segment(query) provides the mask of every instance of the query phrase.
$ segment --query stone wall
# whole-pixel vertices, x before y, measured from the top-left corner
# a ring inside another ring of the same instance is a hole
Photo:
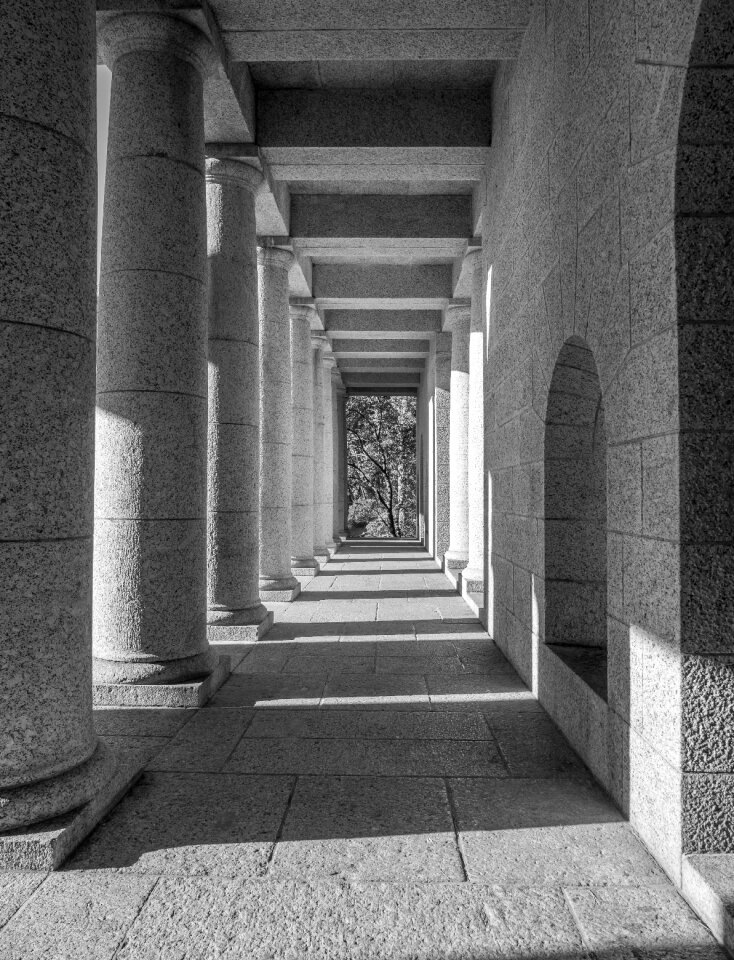
[[[681,571],[681,525],[690,523],[690,503],[680,503],[679,490],[692,499],[703,494],[706,481],[688,469],[700,460],[703,435],[689,457],[680,452],[698,408],[690,399],[688,368],[705,381],[706,375],[688,355],[689,332],[678,325],[680,308],[717,310],[714,300],[692,299],[681,287],[680,247],[689,235],[676,220],[676,165],[679,117],[698,4],[684,0],[538,0],[518,61],[501,67],[493,92],[493,133],[483,237],[492,279],[485,400],[485,442],[490,502],[488,540],[493,544],[488,596],[489,625],[497,641],[670,874],[680,879],[680,853],[692,849],[734,849],[725,816],[714,817],[706,838],[699,837],[694,806],[687,800],[694,782],[685,778],[690,729],[704,724],[704,739],[725,737],[700,711],[692,722],[687,715],[702,668],[711,694],[720,688],[722,670],[731,678],[729,660],[704,667],[681,651],[681,573],[685,598],[684,631],[706,632],[700,582],[691,588],[690,579],[712,562],[724,581],[732,552],[703,555],[686,545]],[[549,389],[560,352],[573,337],[591,350],[601,389],[607,442],[607,611],[608,687],[606,701],[545,645],[545,435]],[[730,631],[726,640],[708,628],[716,654],[731,653],[731,595],[725,614],[720,596],[712,600]],[[720,777],[708,790],[720,810],[729,810],[732,777]],[[731,399],[717,410],[718,426],[731,431]],[[716,372],[699,348],[694,351],[717,381],[708,391],[715,396],[723,365]],[[721,470],[725,457],[720,444],[703,458]],[[718,750],[719,773],[731,773],[731,751]],[[724,0],[711,0],[730,28],[732,15]],[[698,224],[700,234],[724,229],[720,221]],[[730,69],[705,82],[732,83]],[[731,323],[731,298],[726,315],[715,322]]]

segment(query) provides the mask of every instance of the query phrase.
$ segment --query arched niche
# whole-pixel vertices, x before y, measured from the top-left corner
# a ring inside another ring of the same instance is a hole
[[[606,694],[607,600],[607,445],[602,394],[596,364],[589,346],[580,337],[571,337],[562,347],[552,375],[546,413],[544,460],[545,486],[545,643],[602,695]]]

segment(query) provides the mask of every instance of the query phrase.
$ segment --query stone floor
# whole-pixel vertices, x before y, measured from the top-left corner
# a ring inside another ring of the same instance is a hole
[[[350,543],[307,586],[298,602],[278,608],[275,628],[258,644],[226,644],[235,672],[206,708],[195,710],[98,710],[98,732],[125,751],[144,751],[151,759],[141,781],[57,874],[0,874],[0,959],[159,960],[314,958],[420,960],[489,960],[493,958],[679,960],[723,957],[707,930],[695,917],[423,550]]]

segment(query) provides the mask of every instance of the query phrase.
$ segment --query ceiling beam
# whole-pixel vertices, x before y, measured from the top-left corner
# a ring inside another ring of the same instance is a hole
[[[489,146],[491,141],[490,98],[486,91],[446,90],[422,90],[400,91],[374,88],[317,90],[305,89],[259,90],[257,97],[258,143],[264,147],[436,147]]]
[[[364,355],[368,355],[372,357],[403,358],[408,357],[423,358],[428,355],[430,348],[429,340],[381,340],[377,339],[363,340],[340,340],[332,339],[331,343],[333,355],[341,357],[353,357],[358,358]]]
[[[313,297],[322,300],[322,307],[347,307],[353,303],[365,309],[382,304],[388,310],[394,303],[398,308],[419,309],[441,309],[452,295],[452,264],[443,264],[400,266],[377,264],[370,265],[317,263],[312,267]]]
[[[425,360],[421,358],[410,357],[398,358],[374,358],[370,357],[354,358],[341,356],[338,362],[339,369],[343,372],[365,372],[369,371],[380,372],[409,371],[422,371],[425,367]]]
[[[389,239],[450,238],[467,239],[472,237],[471,223],[472,201],[468,195],[429,195],[403,196],[370,194],[343,195],[331,193],[296,195],[291,196],[291,212],[290,229],[291,237],[316,242],[328,239]]]
[[[382,310],[327,310],[325,314],[325,329],[333,336],[341,338],[360,337],[377,332],[383,337],[388,335],[403,336],[414,334],[424,336],[429,333],[437,333],[441,331],[442,315],[440,311]]]

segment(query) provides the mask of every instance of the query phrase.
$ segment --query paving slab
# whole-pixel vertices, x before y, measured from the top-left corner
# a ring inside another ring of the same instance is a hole
[[[616,960],[724,960],[726,954],[716,943],[711,934],[669,883],[632,889],[621,887],[565,890],[567,900],[586,943],[597,955]]]
[[[377,676],[341,675],[329,679],[325,686],[321,706],[346,708],[386,710],[402,710],[431,709],[426,682],[422,676],[405,675],[397,676]]]
[[[455,713],[449,712],[355,711],[325,710],[271,710],[258,712],[245,732],[245,737],[360,738],[367,740],[383,739],[480,740],[490,740],[494,738],[481,714]]]
[[[137,916],[156,883],[157,877],[133,876],[104,871],[76,872],[63,871],[47,877],[37,891],[0,931],[0,957],[9,960],[112,960],[130,926]]]
[[[532,698],[532,694],[513,671],[507,669],[501,673],[494,672],[490,675],[438,676],[430,675],[426,677],[431,703],[435,709],[450,709],[471,710],[499,698],[504,699],[509,697]]]
[[[196,714],[194,709],[139,708],[132,707],[96,707],[94,711],[94,724],[98,735],[121,737],[131,736],[138,737],[171,737]]]
[[[139,783],[122,801],[99,830],[92,834],[71,860],[68,867],[76,870],[107,869],[155,874],[225,874],[231,876],[261,876],[265,871],[293,785],[293,778],[268,776],[254,777],[219,774],[192,774],[146,773]]]
[[[338,876],[374,880],[463,881],[465,877],[457,845],[446,788],[442,780],[421,778],[303,777],[298,780],[281,837],[276,847],[268,876],[306,878]]]
[[[161,878],[125,939],[116,960],[139,960],[152,954],[159,960],[242,960],[294,960],[301,957],[317,960],[492,960],[499,958],[546,958],[554,960],[583,960],[587,955],[562,893],[548,890],[508,890],[480,885],[441,883],[300,882],[294,881],[226,882],[215,889],[202,878]]]
[[[172,740],[166,741],[165,746],[148,765],[148,770],[215,772],[221,770],[246,730],[254,715],[253,710],[213,709],[198,713]]]
[[[466,776],[507,777],[507,769],[494,742],[486,741],[405,740],[399,739],[380,740],[320,738],[260,738],[243,738],[223,768],[225,772],[319,775],[429,776],[433,777]]]
[[[284,707],[318,706],[324,689],[324,681],[318,678],[300,678],[286,675],[248,674],[238,674],[234,673],[208,704],[208,708],[225,706],[242,708],[246,707],[263,708],[275,706]]]
[[[2,928],[33,893],[43,881],[47,874],[37,871],[16,871],[5,873],[0,873],[0,928]]]
[[[281,671],[286,674],[308,676],[315,675],[330,676],[341,673],[358,674],[373,674],[375,670],[375,653],[361,653],[361,647],[351,656],[345,656],[343,651],[337,655],[331,656],[324,653],[311,653],[309,648],[305,648],[303,653],[295,655],[288,659]]]

